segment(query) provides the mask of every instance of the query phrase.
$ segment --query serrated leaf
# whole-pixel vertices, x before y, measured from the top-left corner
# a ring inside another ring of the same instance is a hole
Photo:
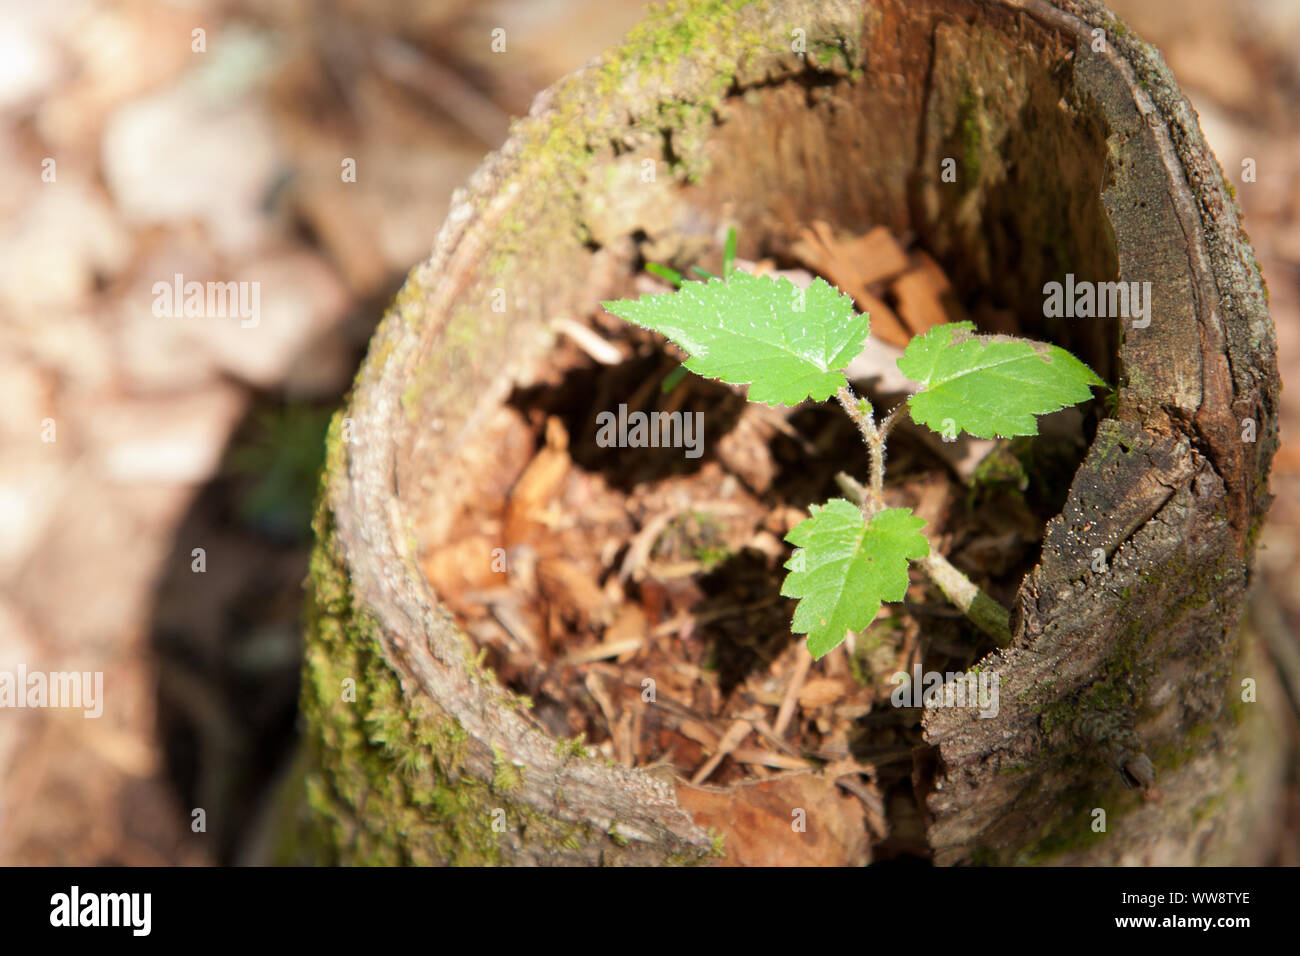
[[[1038,434],[1036,417],[1090,399],[1092,387],[1106,385],[1089,367],[1058,346],[1008,336],[975,334],[972,322],[938,325],[911,340],[896,364],[903,373],[923,386],[908,399],[912,420],[946,434],[944,423],[980,438],[1007,437]]]
[[[792,632],[807,635],[807,648],[818,660],[844,640],[847,630],[862,631],[875,619],[883,601],[900,601],[907,591],[909,562],[929,555],[929,543],[919,530],[926,523],[907,509],[889,509],[878,513],[867,524],[858,507],[839,497],[811,510],[811,516],[787,533],[786,539],[798,548],[785,567],[789,572],[780,594],[800,599],[793,617]]]
[[[870,329],[867,315],[857,313],[850,298],[819,278],[802,291],[785,277],[754,276],[735,271],[728,280],[684,283],[678,292],[642,296],[638,299],[602,303],[609,312],[664,335],[691,355],[685,366],[696,374],[749,387],[749,400],[776,405],[795,405],[808,398],[823,402],[847,382],[842,370],[859,354]]]

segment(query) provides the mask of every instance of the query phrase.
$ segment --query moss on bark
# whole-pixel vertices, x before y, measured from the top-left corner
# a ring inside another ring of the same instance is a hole
[[[543,855],[605,837],[587,828],[544,816],[512,799],[522,770],[499,758],[493,780],[488,783],[464,771],[467,736],[457,721],[443,714],[430,698],[418,692],[408,694],[383,654],[376,620],[355,603],[323,490],[329,474],[342,465],[341,412],[335,416],[329,432],[326,476],[314,523],[316,538],[308,582],[305,662],[301,704],[307,727],[309,766],[305,781],[307,798],[317,825],[310,845],[325,850],[326,862],[367,865],[431,864],[490,865],[502,863],[502,841],[536,845]]]

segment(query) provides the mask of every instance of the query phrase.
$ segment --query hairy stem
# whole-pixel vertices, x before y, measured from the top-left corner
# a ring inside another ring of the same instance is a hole
[[[884,434],[877,427],[869,405],[855,396],[850,387],[846,385],[841,387],[836,394],[838,401],[859,429],[869,450],[871,463],[869,479],[871,489],[857,502],[867,516],[883,507],[884,449]],[[868,495],[873,509],[870,513],[866,512]]]
[[[879,435],[869,404],[857,397],[849,385],[840,386],[835,396],[843,408],[858,428],[866,442],[870,445]]]
[[[1000,647],[1008,647],[1012,640],[1009,611],[976,585],[965,575],[934,549],[932,543],[929,555],[917,562],[921,568],[951,603],[963,612],[969,620]],[[869,501],[867,489],[845,472],[836,474],[836,482],[848,498],[863,508],[868,518],[882,509],[883,501],[878,505]]]
[[[878,433],[882,441],[887,438],[888,435],[901,416],[902,411],[907,407],[907,401],[906,399],[894,407],[883,420],[878,430]]]

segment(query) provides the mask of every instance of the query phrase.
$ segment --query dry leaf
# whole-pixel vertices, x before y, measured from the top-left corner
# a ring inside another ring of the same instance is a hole
[[[561,421],[553,416],[546,423],[546,445],[529,464],[511,491],[506,511],[505,534],[507,547],[512,548],[520,544],[532,543],[546,535],[545,514],[558,493],[572,463],[568,453],[568,436]]]
[[[691,812],[698,826],[715,830],[724,836],[725,866],[860,866],[870,862],[870,847],[859,801],[819,775],[798,774],[738,785],[722,790],[677,784],[677,796],[682,806]],[[803,830],[795,829],[801,822]]]

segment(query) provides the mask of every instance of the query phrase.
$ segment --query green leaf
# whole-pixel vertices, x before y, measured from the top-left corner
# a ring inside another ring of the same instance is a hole
[[[929,555],[929,544],[919,530],[926,523],[906,509],[889,509],[878,513],[866,524],[858,507],[839,497],[811,510],[811,517],[794,527],[785,538],[798,549],[784,567],[789,571],[780,594],[800,599],[794,614],[792,632],[807,635],[807,647],[818,660],[843,641],[848,630],[863,631],[877,615],[883,601],[900,601],[907,591],[909,562]]]
[[[735,228],[729,228],[727,238],[724,246],[723,259],[723,279],[730,278],[734,271],[734,263],[736,256],[737,236]]]
[[[663,334],[691,355],[685,366],[696,374],[734,384],[749,385],[749,400],[774,405],[795,405],[809,397],[823,402],[847,382],[842,370],[858,355],[869,330],[868,316],[856,312],[850,299],[819,278],[803,291],[783,277],[755,276],[735,271],[727,282],[715,278],[703,283],[685,283],[678,292],[643,296],[639,299],[602,303],[608,311],[636,324]]]
[[[661,393],[666,394],[672,391],[686,375],[688,371],[684,365],[679,365],[667,374],[661,384]]]
[[[676,287],[680,288],[684,281],[684,277],[678,272],[670,267],[654,263],[647,263],[645,267],[646,271],[668,282]]]
[[[1092,387],[1106,385],[1091,369],[1064,349],[1044,343],[1000,335],[977,335],[971,322],[936,326],[911,340],[896,364],[905,375],[921,384],[922,388],[908,399],[911,419],[938,432],[949,432],[955,427],[980,438],[1007,437],[1038,434],[1036,417],[1090,399]]]

